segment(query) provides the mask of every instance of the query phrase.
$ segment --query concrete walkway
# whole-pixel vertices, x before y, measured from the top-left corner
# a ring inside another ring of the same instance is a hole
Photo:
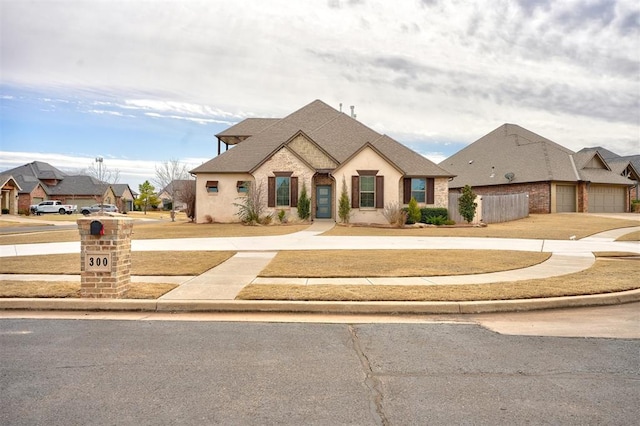
[[[303,231],[281,236],[175,239],[169,240],[136,240],[132,242],[132,251],[197,250],[226,250],[238,252],[235,256],[197,277],[186,276],[166,277],[132,276],[132,282],[159,282],[180,284],[177,288],[161,297],[162,301],[229,301],[234,299],[242,288],[249,284],[294,284],[303,285],[326,284],[386,285],[423,285],[476,284],[546,278],[582,271],[592,266],[595,260],[594,251],[622,251],[640,254],[640,244],[636,242],[615,242],[616,238],[627,233],[640,230],[640,226],[609,231],[576,241],[511,239],[497,238],[394,237],[333,237],[320,235],[335,226],[335,222],[318,220]],[[337,250],[355,250],[380,249],[392,250],[397,249],[478,249],[552,252],[550,259],[540,264],[521,269],[483,274],[429,277],[347,278],[256,278],[260,272],[280,250]],[[0,246],[0,257],[80,252],[80,242]],[[79,275],[28,275],[2,274],[0,280],[25,280],[79,281]]]

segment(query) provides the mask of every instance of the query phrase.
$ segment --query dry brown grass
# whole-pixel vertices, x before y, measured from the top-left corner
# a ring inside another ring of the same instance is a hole
[[[280,251],[266,268],[261,271],[260,277],[301,277],[318,278],[341,277],[401,277],[451,275],[473,274],[518,269],[541,263],[550,257],[550,253],[486,250],[324,250],[310,251]]]
[[[616,241],[640,241],[640,231],[636,231],[622,236],[617,239]]]
[[[347,285],[248,285],[240,292],[236,299],[247,300],[353,301],[464,301],[505,300],[598,294],[629,290],[640,288],[637,278],[640,260],[617,260],[597,259],[594,266],[585,271],[572,274],[544,279],[479,285],[436,285],[414,286],[369,286]]]
[[[37,222],[31,223],[18,222],[10,221],[6,221],[0,220],[0,228],[17,227],[17,228],[24,227],[45,226],[53,226],[43,223],[35,223]]]
[[[301,231],[307,228],[310,224],[295,224],[264,226],[248,226],[240,224],[197,224],[185,221],[167,222],[143,222],[139,221],[134,223],[132,239],[136,240],[147,239],[199,238],[226,237],[247,237],[283,235]],[[78,230],[51,230],[43,233],[39,232],[24,234],[0,235],[0,245],[80,241]]]
[[[0,298],[80,298],[80,282],[74,282],[27,281],[8,281],[0,281]],[[131,287],[125,297],[129,299],[156,299],[178,286],[176,284],[162,283],[131,283]]]
[[[355,226],[337,226],[323,235],[346,236],[422,236],[477,237],[540,239],[554,239],[565,240],[574,234],[579,239],[608,230],[620,228],[638,226],[638,221],[622,219],[615,219],[579,213],[563,213],[561,214],[536,214],[520,220],[503,223],[491,224],[486,227],[468,227],[456,228],[440,227],[418,228],[386,228]]]
[[[131,252],[132,262],[131,275],[140,275],[173,276],[178,275],[199,275],[232,257],[236,252],[218,251],[159,251],[157,252]],[[80,253],[68,254],[5,257],[0,264],[0,273],[11,274],[80,274]]]

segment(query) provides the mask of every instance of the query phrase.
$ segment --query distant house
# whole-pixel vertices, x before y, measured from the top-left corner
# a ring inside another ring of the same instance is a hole
[[[529,197],[529,208],[531,213],[579,212],[629,212],[630,203],[628,190],[637,183],[638,174],[634,167],[629,168],[629,173],[623,174],[613,168],[597,151],[576,153],[552,141],[514,124],[504,124],[439,164],[457,176],[449,182],[450,191],[457,191],[469,184],[478,195],[494,195],[518,193],[527,193]]]
[[[134,200],[137,194],[132,191],[128,184],[111,184],[111,188],[114,190],[115,200],[114,204],[119,208],[119,212],[123,213],[134,210]]]
[[[5,214],[10,214],[15,215],[18,211],[18,194],[21,188],[11,174],[5,173],[0,173],[0,215]]]
[[[215,136],[230,149],[190,172],[196,175],[196,222],[204,222],[207,216],[218,222],[238,222],[237,205],[246,194],[249,184],[261,189],[268,214],[275,214],[282,210],[287,217],[297,218],[297,202],[304,186],[311,200],[311,215],[313,219],[336,219],[343,182],[350,199],[352,222],[387,223],[383,211],[386,204],[395,203],[405,206],[413,195],[421,206],[447,207],[448,201],[447,183],[452,174],[388,136],[377,133],[353,118],[317,100],[281,119],[247,119]]]
[[[2,172],[14,177],[19,187],[18,196],[18,212],[29,212],[29,206],[47,199],[59,200],[66,204],[75,204],[79,208],[101,202],[103,203],[116,204],[118,198],[112,185],[100,181],[90,176],[82,175],[70,175],[65,173],[45,162],[36,161]]]
[[[629,196],[631,200],[636,200],[640,199],[639,183],[638,175],[640,172],[640,154],[627,156],[621,156],[601,147],[595,147],[591,148],[584,148],[577,153],[579,153],[596,151],[604,158],[611,168],[612,171],[621,175],[637,181],[635,185],[629,189]]]
[[[187,208],[187,205],[183,193],[186,188],[186,185],[195,185],[195,180],[191,179],[183,179],[181,180],[174,180],[165,187],[158,193],[158,197],[162,202],[162,209],[168,209],[183,210]],[[171,204],[173,201],[173,207]]]

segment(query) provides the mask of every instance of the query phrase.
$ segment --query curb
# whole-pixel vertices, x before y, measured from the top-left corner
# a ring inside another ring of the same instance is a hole
[[[6,298],[0,299],[0,310],[72,311],[113,311],[172,312],[201,312],[224,313],[242,312],[299,313],[368,314],[466,314],[531,311],[535,310],[613,305],[636,302],[640,301],[640,289],[621,292],[594,295],[499,301],[441,302],[316,302],[294,301],[192,300],[145,300],[123,299],[64,299]]]

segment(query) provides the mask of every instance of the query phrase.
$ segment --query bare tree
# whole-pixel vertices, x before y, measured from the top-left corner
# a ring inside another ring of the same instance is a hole
[[[182,180],[177,184],[176,193],[176,201],[180,201],[186,205],[185,213],[188,218],[193,222],[195,218],[196,192],[196,183],[195,179],[189,179],[187,180]]]
[[[108,184],[115,184],[119,182],[120,176],[120,169],[112,169],[104,165],[104,161],[103,157],[96,157],[95,162],[90,164],[88,169],[81,171],[103,183]]]
[[[156,174],[154,182],[161,192],[165,192],[168,194],[171,204],[172,211],[175,211],[175,202],[179,197],[179,193],[182,188],[181,181],[189,180],[189,175],[187,165],[181,162],[177,159],[173,159],[161,163],[155,167]],[[174,214],[172,214],[172,220],[174,220]]]

